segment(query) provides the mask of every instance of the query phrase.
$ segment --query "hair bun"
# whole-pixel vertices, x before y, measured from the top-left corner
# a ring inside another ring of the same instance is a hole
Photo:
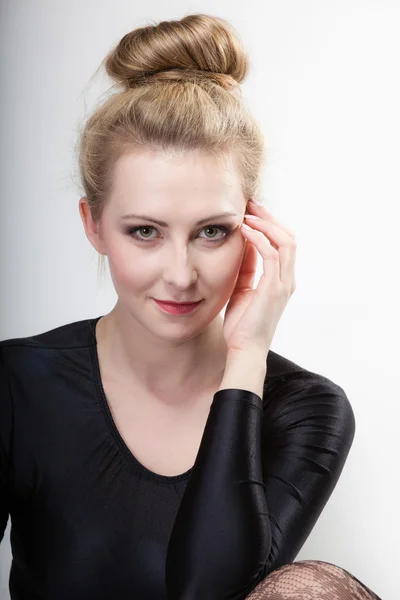
[[[192,14],[179,20],[163,21],[157,24],[138,28],[126,34],[103,61],[108,75],[116,81],[130,87],[157,81],[192,81],[197,83],[211,81],[229,90],[238,86],[245,79],[248,69],[248,57],[237,32],[229,22],[222,18],[201,14]]]
[[[196,69],[180,69],[176,67],[152,73],[146,73],[139,77],[137,75],[126,80],[126,85],[129,87],[133,87],[153,81],[190,81],[195,83],[199,83],[208,80],[216,83],[225,89],[230,90],[236,88],[238,84],[237,80],[230,75],[225,73],[212,72]]]

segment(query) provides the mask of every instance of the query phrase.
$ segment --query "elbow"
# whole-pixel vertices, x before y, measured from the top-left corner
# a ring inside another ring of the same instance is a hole
[[[337,403],[338,418],[340,423],[340,437],[342,441],[342,451],[344,459],[346,459],[354,440],[356,429],[356,423],[354,411],[350,402],[346,394],[342,388],[338,388],[340,392],[338,396]]]

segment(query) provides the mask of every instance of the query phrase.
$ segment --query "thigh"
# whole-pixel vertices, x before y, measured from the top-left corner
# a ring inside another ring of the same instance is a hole
[[[338,566],[322,561],[305,560],[282,566],[271,573],[255,587],[245,600],[377,600],[381,600],[376,594],[350,573]]]

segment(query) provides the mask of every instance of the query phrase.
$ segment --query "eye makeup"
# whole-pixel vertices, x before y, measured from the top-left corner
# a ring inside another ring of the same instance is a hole
[[[223,241],[225,239],[233,232],[233,228],[225,225],[219,224],[210,224],[203,228],[201,231],[208,229],[218,229],[222,231],[223,235],[216,238],[201,238],[212,244]],[[127,234],[140,243],[147,243],[155,241],[158,238],[142,238],[137,235],[138,231],[144,229],[151,229],[157,231],[155,227],[151,225],[140,225],[142,226],[129,227],[126,231]]]

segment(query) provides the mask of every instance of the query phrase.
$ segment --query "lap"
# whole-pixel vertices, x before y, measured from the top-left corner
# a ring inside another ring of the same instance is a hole
[[[281,566],[273,571],[255,587],[245,600],[321,600],[327,596],[331,600],[381,600],[376,594],[350,573],[344,569],[331,563],[315,560],[304,560]]]

